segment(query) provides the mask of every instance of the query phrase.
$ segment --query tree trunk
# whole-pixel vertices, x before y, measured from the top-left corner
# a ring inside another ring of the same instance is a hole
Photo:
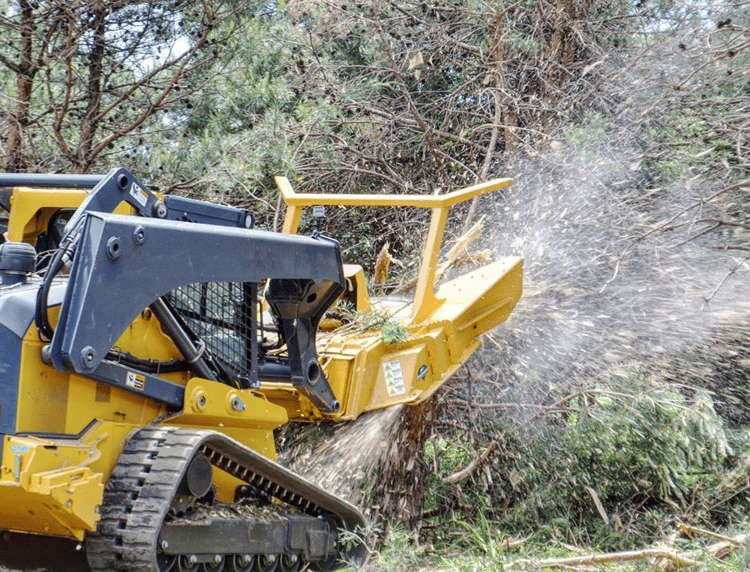
[[[28,167],[23,148],[26,127],[28,123],[30,102],[32,93],[33,79],[37,69],[33,63],[33,47],[34,17],[32,4],[26,0],[22,0],[18,3],[21,14],[21,39],[20,62],[10,68],[16,73],[16,93],[14,110],[9,117],[8,131],[6,147],[5,170],[9,172],[23,172]]]
[[[92,162],[92,153],[93,141],[98,128],[102,94],[103,61],[105,56],[106,42],[105,32],[106,32],[107,13],[103,4],[97,6],[89,12],[89,17],[92,22],[92,47],[89,55],[87,87],[86,92],[87,108],[81,123],[79,141],[74,169],[76,173],[86,173]]]

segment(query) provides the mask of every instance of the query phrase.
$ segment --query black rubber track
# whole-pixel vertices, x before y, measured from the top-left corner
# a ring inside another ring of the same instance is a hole
[[[175,493],[192,457],[198,452],[205,454],[213,465],[309,515],[331,515],[340,527],[351,532],[365,525],[364,518],[354,506],[328,493],[238,442],[216,431],[156,426],[142,429],[131,438],[121,455],[105,488],[97,531],[86,538],[87,559],[93,572],[159,572],[156,542]],[[347,561],[363,562],[366,552],[364,544],[360,543],[342,555]]]

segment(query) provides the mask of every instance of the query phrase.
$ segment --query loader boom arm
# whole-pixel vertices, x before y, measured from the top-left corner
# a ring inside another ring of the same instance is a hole
[[[259,358],[256,327],[248,323],[245,333],[251,348],[251,386],[257,386],[262,377],[289,381],[322,410],[335,412],[340,408],[318,361],[315,340],[317,326],[325,311],[344,290],[345,281],[338,242],[331,239],[293,236],[251,229],[253,219],[242,210],[178,198],[165,204],[124,169],[116,169],[100,180],[70,220],[60,249],[73,257],[67,288],[47,356],[56,369],[72,371],[129,390],[139,391],[172,407],[180,408],[184,398],[182,387],[146,372],[137,372],[141,380],[132,387],[133,371],[106,358],[111,347],[144,308],[150,307],[199,377],[217,379],[191,342],[189,334],[161,297],[185,285],[213,282],[252,284],[256,293],[259,285],[268,285],[267,299],[281,328],[287,348],[288,360],[267,362]],[[110,214],[123,199],[133,206],[143,217]],[[45,288],[53,276],[47,275],[40,290],[39,300],[46,299]],[[43,303],[37,313],[47,314]]]

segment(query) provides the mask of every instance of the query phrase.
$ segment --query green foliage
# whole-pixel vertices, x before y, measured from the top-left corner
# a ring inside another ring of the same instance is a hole
[[[408,340],[408,329],[395,320],[390,312],[376,309],[370,311],[357,313],[355,321],[352,325],[357,331],[380,330],[380,338],[387,344],[393,344],[402,342]]]
[[[466,543],[476,552],[481,553],[492,561],[497,561],[502,551],[500,544],[497,539],[493,525],[486,516],[484,511],[480,510],[478,513],[475,524],[463,521],[458,522],[459,527],[465,529],[467,536],[461,539]]]
[[[582,121],[574,123],[571,122],[565,132],[564,137],[577,151],[585,156],[592,156],[594,157],[598,155],[600,146],[608,136],[608,120],[603,114],[591,109],[587,109],[584,113]]]
[[[365,311],[356,312],[351,303],[346,302],[337,304],[333,309],[334,313],[338,313],[346,317],[348,323],[341,327],[358,332],[365,332],[378,330],[381,338],[386,344],[395,344],[403,342],[408,339],[409,332],[407,327],[402,325],[395,316],[400,308],[393,309],[376,306]]]
[[[393,344],[406,341],[408,338],[408,329],[396,322],[389,320],[382,324],[381,329],[381,337],[386,344]]]
[[[701,111],[699,102],[695,102],[695,107],[680,106],[672,110],[670,114],[651,120],[647,137],[654,145],[662,149],[662,154],[645,162],[644,169],[656,184],[675,184],[694,176],[696,168],[703,164],[719,162],[727,165],[736,163],[735,145],[730,137],[718,135],[716,131],[723,131],[718,124],[722,121],[722,117],[730,112],[732,102],[726,101],[724,112],[719,109],[722,105],[721,98],[713,104],[713,115],[707,118]]]
[[[379,568],[385,572],[399,572],[413,569],[424,560],[424,553],[414,544],[414,535],[398,524],[391,526],[385,540],[378,554],[378,558]]]
[[[488,461],[492,483],[478,470],[472,480],[450,485],[443,478],[464,467],[487,446],[471,447],[463,434],[428,442],[424,461],[438,469],[429,477],[425,503],[427,514],[440,514],[438,521],[466,520],[473,545],[483,551],[489,550],[489,538],[482,533],[489,518],[498,521],[497,529],[507,534],[533,534],[536,542],[562,541],[595,546],[601,549],[628,549],[658,537],[667,521],[676,517],[695,522],[729,523],[741,519],[750,496],[748,492],[750,441],[747,434],[730,430],[716,413],[709,395],[686,396],[669,390],[653,389],[635,393],[595,390],[583,392],[567,401],[572,411],[555,419],[547,428],[524,440],[516,439],[494,421],[488,425],[502,442]],[[430,538],[439,545],[453,542],[454,534],[438,527]]]
[[[636,395],[599,392],[592,396],[581,395],[577,412],[559,420],[553,427],[537,436],[524,453],[528,465],[513,489],[519,501],[511,511],[507,522],[526,528],[531,523],[548,523],[557,534],[572,535],[568,540],[581,541],[596,538],[605,546],[623,547],[655,534],[669,514],[681,514],[688,518],[706,518],[711,509],[711,492],[727,482],[727,476],[737,470],[734,438],[716,414],[709,396],[700,395],[691,401],[680,395],[664,391],[647,391]],[[737,513],[737,499],[725,498],[719,504],[729,503],[728,512]]]
[[[436,514],[440,523],[449,523],[466,520],[463,526],[477,528],[464,528],[468,533],[474,531],[476,539],[481,538],[486,530],[487,521],[484,512],[491,509],[491,499],[483,481],[455,484],[444,483],[444,477],[467,465],[475,454],[474,449],[464,435],[460,434],[452,438],[436,438],[426,441],[424,451],[425,463],[438,469],[427,475],[424,509],[428,514]],[[453,534],[449,531],[446,535],[438,531],[432,539],[440,545],[452,542]],[[485,538],[484,543],[486,547],[489,539]]]
[[[581,556],[581,551],[574,551],[555,543],[546,545],[533,542],[524,543],[521,549],[509,551],[503,549],[501,540],[495,543],[495,554],[491,556],[467,550],[456,551],[455,547],[448,551],[441,551],[435,556],[429,557],[412,542],[402,537],[398,539],[388,539],[383,551],[374,555],[366,566],[369,572],[386,572],[406,570],[437,572],[503,572],[507,570],[529,571],[533,570],[552,571],[558,568],[539,568],[538,561],[546,559],[555,559]],[[693,558],[697,560],[697,565],[688,569],[698,572],[746,572],[750,556],[748,550],[739,549],[720,560],[713,557],[709,554],[700,555],[700,544],[693,543],[679,547],[695,552]],[[651,561],[645,559],[640,561],[628,562],[616,561],[596,566],[597,572],[647,572],[655,569]],[[355,572],[357,568],[349,568],[346,572]]]
[[[163,175],[160,182],[162,187],[168,187],[173,180],[200,178],[200,194],[252,208],[261,227],[268,226],[276,208],[274,175],[285,175],[294,180],[297,172],[295,157],[300,140],[296,136],[331,114],[329,109],[316,103],[314,94],[301,94],[295,61],[304,45],[302,34],[290,26],[285,14],[259,17],[249,13],[242,16],[242,23],[231,33],[231,47],[223,50],[211,69],[204,70],[206,85],[200,98],[183,101],[183,106],[173,110],[174,122],[180,126],[181,133],[177,146],[164,144],[154,158],[154,164]]]
[[[85,172],[93,168],[105,172],[114,163],[147,168],[153,144],[161,142],[174,121],[167,112],[194,98],[201,88],[200,75],[226,37],[224,33],[231,28],[237,5],[230,0],[215,0],[209,4],[189,0],[173,3],[142,1],[121,3],[108,0],[96,3],[77,1],[64,4],[43,0],[35,3],[4,2],[0,7],[0,38],[0,92],[3,96],[0,136],[0,158],[5,168],[14,170]]]

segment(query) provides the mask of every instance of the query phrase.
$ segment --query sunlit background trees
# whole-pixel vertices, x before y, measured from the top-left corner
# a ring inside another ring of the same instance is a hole
[[[621,545],[654,533],[656,520],[693,516],[701,522],[736,520],[738,496],[719,494],[726,481],[747,465],[747,443],[730,431],[748,423],[735,402],[748,399],[736,386],[750,374],[746,304],[750,249],[750,64],[750,2],[739,0],[529,0],[463,1],[297,0],[258,2],[223,0],[0,0],[0,165],[4,171],[102,173],[122,164],[157,191],[201,196],[251,209],[262,227],[273,227],[280,210],[272,176],[286,174],[299,191],[421,193],[444,192],[502,175],[516,177],[513,191],[461,212],[447,233],[454,236],[485,214],[488,246],[498,252],[522,253],[526,259],[526,297],[504,333],[498,334],[449,391],[449,406],[425,457],[437,467],[430,508],[461,511],[462,491],[441,481],[441,453],[448,473],[492,447],[486,471],[470,476],[494,511],[520,531],[549,517],[560,530],[590,520],[567,540],[581,541],[600,533]],[[349,259],[369,268],[385,241],[404,266],[393,280],[406,282],[422,223],[417,214],[329,212],[328,232],[342,241]],[[592,450],[639,448],[642,427],[657,421],[685,426],[649,442],[652,453],[591,455]],[[662,387],[660,383],[702,385],[714,400]],[[602,510],[620,521],[603,528],[591,492],[599,482]],[[715,462],[684,441],[706,439],[714,435]],[[627,488],[620,481],[633,466],[641,473]],[[624,398],[636,426],[618,417]],[[652,511],[643,528],[638,503]]]

